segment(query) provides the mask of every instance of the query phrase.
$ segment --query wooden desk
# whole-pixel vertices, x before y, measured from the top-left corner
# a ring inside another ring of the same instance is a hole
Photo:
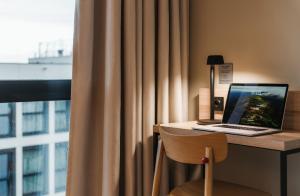
[[[285,130],[284,132],[254,137],[242,136],[226,134],[228,139],[228,144],[240,145],[270,150],[277,151],[280,157],[280,176],[281,196],[287,196],[287,156],[291,154],[298,153],[300,152],[300,131],[293,130],[289,131],[290,130]],[[156,137],[161,129],[179,134],[186,135],[194,135],[209,134],[205,131],[193,130],[191,126],[195,125],[196,121],[190,121],[192,122],[175,123],[163,124],[154,126],[153,131]]]
[[[235,135],[227,134],[228,143],[254,147],[267,149],[281,151],[287,151],[295,149],[300,148],[300,131],[290,130],[292,131],[285,130],[284,132],[259,136],[253,137]],[[205,131],[193,130],[192,126],[196,124],[196,121],[189,121],[191,122],[176,123],[162,124],[159,126],[154,126],[154,132],[159,133],[159,130],[162,129],[179,134],[197,135],[201,134],[205,134],[209,133]]]

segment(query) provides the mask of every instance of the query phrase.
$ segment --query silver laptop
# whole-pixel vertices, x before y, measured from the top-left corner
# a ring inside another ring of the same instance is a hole
[[[193,129],[206,131],[221,132],[240,135],[253,136],[262,135],[282,131],[283,120],[288,90],[288,84],[235,84],[231,84],[229,90],[222,122],[222,124],[204,125],[195,125]]]

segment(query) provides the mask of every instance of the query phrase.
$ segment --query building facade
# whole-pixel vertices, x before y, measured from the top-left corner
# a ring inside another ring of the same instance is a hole
[[[65,196],[67,168],[68,147],[70,116],[70,100],[64,100],[56,101],[51,101],[18,102],[0,103],[0,196],[38,196],[42,195],[49,196]],[[54,58],[30,59],[33,61],[39,61],[39,64],[35,63],[22,64],[4,63],[0,63],[0,80],[12,80],[16,81],[21,80],[70,80],[72,71],[71,58],[63,56]]]
[[[0,195],[4,196],[25,195],[23,196],[42,195],[65,195],[67,166],[68,141],[69,137],[70,101],[40,101],[36,102],[0,103]]]

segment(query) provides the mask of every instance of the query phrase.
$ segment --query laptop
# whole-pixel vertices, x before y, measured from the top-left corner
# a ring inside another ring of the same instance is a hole
[[[231,134],[250,136],[255,136],[279,132],[282,130],[283,120],[285,110],[288,88],[288,84],[242,84],[234,83],[230,85],[227,99],[222,121],[222,124],[202,125],[196,125],[192,128],[196,130],[219,132]]]

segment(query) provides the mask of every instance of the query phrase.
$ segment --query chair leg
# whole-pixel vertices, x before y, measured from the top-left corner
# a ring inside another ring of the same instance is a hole
[[[213,194],[213,162],[214,164],[213,155],[213,149],[210,147],[206,147],[205,150],[205,154],[209,161],[205,165],[205,174],[204,191],[204,196],[212,196]]]
[[[156,161],[155,168],[154,178],[153,181],[152,196],[159,196],[160,189],[160,185],[162,170],[163,161],[163,157],[165,153],[165,150],[162,142],[160,139],[158,146]]]

